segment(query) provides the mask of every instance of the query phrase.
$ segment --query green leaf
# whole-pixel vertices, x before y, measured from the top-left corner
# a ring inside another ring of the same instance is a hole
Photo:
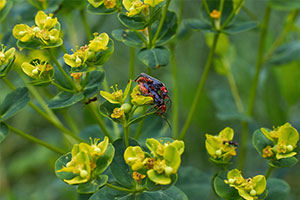
[[[117,139],[113,144],[113,145],[115,149],[115,155],[112,162],[110,166],[110,169],[112,174],[119,184],[120,184],[128,188],[135,188],[135,184],[136,184],[132,177],[132,172],[130,168],[126,163],[124,159],[124,153],[126,148],[123,139]],[[129,142],[130,146],[138,146],[138,143],[134,140],[130,139]]]
[[[1,113],[1,120],[6,120],[13,116],[19,111],[27,105],[30,100],[28,92],[28,89],[25,87],[21,88],[18,88],[7,95],[0,106],[1,110],[0,115]]]
[[[201,196],[202,199],[209,199],[211,188],[211,178],[208,174],[203,172],[196,168],[192,167],[180,167],[178,174],[179,178],[176,184],[176,187],[180,188],[188,197],[189,199],[194,200],[192,199],[197,199]]]
[[[95,95],[98,91],[102,85],[103,84],[101,84],[105,76],[104,71],[93,71],[89,73],[88,81],[84,89],[84,96],[87,98],[89,98]]]
[[[100,6],[96,8],[94,7],[90,4],[88,4],[87,7],[87,12],[91,13],[89,14],[102,15],[107,15],[116,13],[119,10],[115,9],[116,7],[115,8],[107,9],[103,3],[101,6]]]
[[[139,30],[145,29],[147,26],[148,25],[144,18],[145,17],[138,16],[128,17],[127,15],[120,13],[119,12],[118,18],[123,25],[130,29]]]
[[[106,184],[108,180],[108,176],[106,175],[101,175],[97,177],[96,178],[89,181],[85,183],[79,184],[77,188],[77,192],[83,194],[95,193],[98,189],[102,187]]]
[[[169,11],[168,10],[167,15],[162,28],[156,41],[156,46],[163,45],[170,41],[172,39],[173,39],[176,33],[178,26],[178,22],[177,15],[175,12]],[[159,23],[159,21],[156,22],[158,23],[154,23],[152,29],[152,33],[156,33]]]
[[[284,168],[288,167],[288,168],[292,167],[297,164],[298,160],[297,158],[293,157],[288,157],[290,158],[285,158],[278,160],[273,161],[268,164],[276,168]]]
[[[43,46],[42,42],[40,40],[34,39],[28,42],[23,42],[19,41],[18,40],[17,45],[20,50],[24,49],[33,50],[38,50],[42,48]]]
[[[267,199],[274,200],[283,200],[287,199],[288,196],[290,192],[290,188],[289,184],[284,181],[285,180],[274,178],[269,178],[267,182],[267,186],[268,194]]]
[[[63,108],[68,107],[75,104],[84,99],[84,97],[83,93],[79,93],[75,94],[62,91],[63,92],[58,93],[49,103],[48,101],[48,107],[52,109],[59,109]]]
[[[176,183],[178,179],[178,175],[176,174],[172,174],[171,177],[171,183],[167,185],[160,185],[155,183],[148,178],[146,180],[146,186],[147,190],[151,191],[164,190],[165,190],[171,187]]]
[[[274,8],[281,10],[293,10],[299,8],[300,8],[300,4],[299,0],[287,0],[289,1],[285,0],[269,0],[269,4]]]
[[[300,55],[300,41],[295,41],[288,43],[281,46],[276,50],[272,56],[269,61],[270,64],[275,65],[282,65],[287,64],[293,61],[299,61]]]
[[[91,196],[89,199],[90,200],[109,200],[118,199],[120,200],[120,196],[121,197],[128,195],[128,193],[112,189],[107,187],[104,187],[102,188]]]
[[[226,200],[238,200],[242,199],[239,195],[237,190],[235,188],[231,187],[224,182],[227,178],[227,172],[225,171],[221,171],[214,179],[213,183],[215,192],[221,197]]]
[[[253,133],[252,141],[253,145],[259,154],[260,155],[262,156],[262,153],[263,149],[267,147],[268,146],[273,146],[273,143],[268,139],[267,138],[261,131],[262,130],[258,129]]]
[[[154,69],[155,68],[163,67],[167,65],[168,65],[170,58],[170,54],[169,50],[164,47],[156,47],[152,49],[143,49],[138,53],[138,57],[140,61],[141,61],[147,66]]]
[[[0,122],[0,145],[2,143],[9,133],[9,130],[6,124],[2,122]]]
[[[105,152],[104,155],[103,155],[98,159],[96,163],[97,164],[97,168],[96,166],[94,173],[96,174],[100,174],[102,173],[108,168],[112,161],[115,153],[115,150],[112,144],[109,143]]]
[[[126,45],[132,47],[138,48],[142,48],[144,46],[144,42],[138,37],[137,33],[133,32],[135,31],[130,30],[116,29],[117,30],[113,30],[112,33],[113,37],[118,41],[122,42]],[[146,39],[142,33],[139,33],[141,37],[143,37],[146,41]]]
[[[107,44],[108,49],[106,50],[101,51],[96,53],[96,54],[93,60],[91,60],[87,61],[87,65],[92,65],[92,66],[97,65],[99,65],[97,66],[102,65],[106,63],[109,59],[113,53],[114,51],[114,43],[112,39],[110,39],[108,45]]]
[[[6,18],[10,11],[13,6],[13,2],[11,1],[7,1],[5,6],[0,12],[0,22],[1,22],[6,19]]]
[[[251,21],[247,21],[249,22],[235,23],[226,27],[223,31],[224,33],[231,34],[235,34],[247,31],[257,27],[259,23],[257,22]]]
[[[62,180],[66,179],[68,180],[73,178],[78,175],[71,173],[73,172],[56,172],[56,171],[61,169],[66,166],[67,163],[71,161],[72,157],[71,153],[66,153],[68,154],[63,155],[57,159],[56,163],[55,164],[55,172],[56,176]]]
[[[216,32],[213,27],[212,27],[210,23],[207,23],[201,20],[197,19],[185,19],[184,21],[183,19],[183,24],[188,28],[196,31],[200,31],[212,33],[216,33]]]
[[[10,70],[16,58],[15,56],[9,61],[10,62],[1,66],[0,67],[0,78],[3,77],[5,77]]]

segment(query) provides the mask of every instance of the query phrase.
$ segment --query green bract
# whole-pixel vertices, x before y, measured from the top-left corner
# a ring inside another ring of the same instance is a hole
[[[283,125],[274,129],[273,131],[269,131],[263,128],[262,127],[261,131],[273,144],[273,146],[266,146],[263,150],[262,155],[265,159],[266,158],[270,159],[275,156],[277,160],[285,158],[294,157],[297,153],[294,151],[297,146],[297,143],[299,139],[299,134],[297,130],[290,125],[292,124],[287,123]]]
[[[65,155],[58,159],[56,166],[56,172],[58,177],[62,179],[67,183],[72,185],[75,184],[79,184],[86,183],[99,178],[108,181],[103,177],[101,178],[101,173],[104,172],[111,162],[114,156],[114,149],[112,145],[108,143],[108,139],[106,136],[103,141],[99,143],[99,139],[94,139],[90,145],[86,143],[75,144],[72,149],[71,156],[69,154]],[[83,186],[80,187],[83,188]]]
[[[263,194],[266,188],[266,178],[262,175],[258,175],[252,178],[244,179],[241,174],[241,173],[242,172],[237,169],[232,169],[234,170],[229,171],[227,175],[228,180],[225,180],[225,183],[229,185],[231,187],[233,187],[238,190],[239,195],[243,198],[247,200],[253,200],[257,199],[259,195]]]
[[[236,155],[236,153],[235,149],[237,148],[232,141],[234,134],[234,130],[228,127],[227,127],[220,132],[218,136],[214,136],[209,134],[206,134],[206,142],[205,140],[206,149],[211,158],[212,161],[218,164],[229,164],[230,159],[234,156]]]
[[[172,142],[161,142],[153,138],[148,138],[146,141],[146,145],[151,152],[151,154],[145,153],[139,146],[133,147],[129,147],[125,150],[124,155],[124,159],[126,163],[130,166],[133,171],[142,174],[143,178],[147,176],[152,182],[162,185],[166,185],[170,184],[172,180],[171,175],[176,174],[180,165],[181,161],[181,156],[184,150],[184,145],[183,141],[176,140]],[[137,180],[135,176],[133,177]]]

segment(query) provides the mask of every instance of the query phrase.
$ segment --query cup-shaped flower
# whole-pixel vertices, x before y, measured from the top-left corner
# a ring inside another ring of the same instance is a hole
[[[2,46],[2,50],[0,52],[0,66],[5,64],[9,63],[14,56],[15,54],[15,48],[11,48],[6,51],[5,50],[6,48],[3,44]]]
[[[94,39],[90,41],[88,47],[89,45],[89,50],[94,52],[98,52],[102,50],[107,50],[108,48],[107,46],[109,42],[109,37],[107,33],[103,33],[99,34],[100,33],[94,33]]]
[[[266,188],[266,178],[262,175],[258,175],[252,178],[244,179],[241,174],[241,171],[237,170],[238,169],[234,169],[230,171],[229,171],[227,175],[228,180],[223,181],[231,187],[233,187],[238,190],[239,195],[243,198],[247,200],[253,200],[257,199],[259,195],[263,194]]]
[[[236,153],[235,149],[237,148],[237,144],[234,142],[232,140],[234,136],[234,132],[231,128],[227,127],[220,132],[218,136],[214,136],[209,134],[206,134],[206,142],[205,140],[206,149],[208,153],[212,158],[213,159],[217,161],[228,162],[232,157],[236,155]]]
[[[0,10],[1,10],[5,7],[6,3],[6,0],[0,0]]]
[[[144,168],[144,161],[146,157],[144,152],[143,151],[140,146],[131,146],[127,148],[124,153],[124,159],[126,163],[130,166],[133,171],[136,171],[141,169]]]
[[[126,13],[129,17],[139,14],[146,6],[141,0],[124,0],[122,1],[123,5],[128,12]]]
[[[132,97],[131,103],[137,106],[141,106],[151,104],[153,103],[153,97],[149,96],[145,96],[141,93],[139,85],[137,85],[133,90],[131,94],[131,99]]]
[[[169,146],[174,146],[177,150],[180,156],[184,151],[184,142],[179,140],[176,140],[171,143],[172,142],[167,142],[163,144],[157,140],[153,138],[148,138],[146,141],[146,145],[147,147],[155,157],[163,156],[164,154],[165,148]]]
[[[117,85],[114,86],[116,87],[111,86],[111,87],[113,91],[114,92],[110,93],[105,91],[100,91],[100,95],[108,101],[113,104],[123,104],[127,98],[131,88],[132,82],[132,80],[130,80],[127,85],[124,92],[120,89],[119,90]]]
[[[22,42],[27,42],[33,39],[35,35],[35,34],[32,28],[27,25],[23,24],[17,24],[13,29],[13,31],[12,32],[14,37]]]
[[[89,50],[87,46],[84,46],[79,49],[78,49],[72,54],[64,54],[64,59],[65,63],[71,67],[79,67],[85,64],[85,63],[88,58],[89,54]]]
[[[39,11],[35,17],[35,22],[39,29],[44,30],[49,30],[54,27],[57,23],[57,17],[53,18],[53,14],[51,12],[48,16],[45,12],[42,11]]]
[[[144,0],[144,2],[145,4],[150,6],[153,7],[157,6],[159,4],[165,0]]]
[[[45,61],[41,61],[37,59],[36,59],[28,63],[29,62],[24,62],[21,66],[22,69],[25,74],[30,77],[34,79],[43,80],[48,80],[54,75],[54,71],[52,66],[47,62]]]
[[[65,182],[72,185],[73,184],[77,184],[84,183],[88,181],[89,181],[91,175],[90,160],[87,152],[80,149],[79,145],[77,144],[76,143],[73,147],[72,152],[72,160],[66,164],[66,166],[59,170],[56,171],[59,172],[71,172],[76,175],[75,177],[69,180],[64,179]]]
[[[272,141],[274,145],[273,147],[269,146],[268,146],[264,148],[262,153],[263,157],[268,158],[272,158],[275,154],[277,160],[284,158],[294,157],[297,153],[294,151],[297,146],[297,143],[299,139],[299,134],[297,130],[290,125],[292,124],[287,123],[283,125],[279,127],[278,127],[271,131],[269,131],[263,128],[261,130],[264,135],[271,141]]]
[[[36,37],[40,39],[45,45],[49,45],[54,44],[60,41],[61,40],[60,35],[60,31],[59,31],[56,29],[51,29],[53,30],[48,31],[50,30],[42,30],[37,33],[36,32]]]

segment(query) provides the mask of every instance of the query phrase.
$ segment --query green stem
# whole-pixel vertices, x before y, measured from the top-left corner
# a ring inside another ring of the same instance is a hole
[[[73,93],[76,91],[68,89],[53,81],[52,82],[53,85],[61,90],[65,91],[69,93]]]
[[[134,189],[130,189],[126,188],[113,185],[109,183],[106,183],[105,186],[106,186],[113,189],[120,191],[131,193],[135,193],[136,191]]]
[[[152,43],[153,45],[152,40],[153,42],[152,33],[152,23],[149,23],[147,30],[148,30],[148,38],[149,42],[148,40],[149,44],[148,42],[148,48],[151,49],[152,47]],[[152,10],[153,12],[152,6],[149,10],[150,14],[149,13],[150,16],[150,20],[152,16]]]
[[[98,124],[100,128],[104,134],[105,135],[109,138],[110,142],[113,142],[113,139],[107,129],[104,123],[102,118],[99,115],[96,109],[94,108],[92,103],[91,103],[87,105],[88,109]]]
[[[82,87],[81,90],[83,90],[86,86],[88,82],[89,76],[90,73],[88,72],[86,72],[86,75],[83,83],[81,87]]]
[[[24,132],[13,127],[9,125],[7,125],[9,129],[10,130],[16,134],[32,142],[45,147],[52,151],[57,153],[59,154],[63,154],[67,153],[63,150],[45,142]]]
[[[53,53],[52,49],[47,49],[50,57],[51,59],[55,64],[59,70],[71,84],[74,87],[72,88],[76,88],[72,79],[71,78],[65,71],[59,62],[56,57]]]
[[[134,75],[135,59],[135,48],[131,47],[130,48],[130,57],[129,72],[129,79],[133,80],[134,79]]]
[[[162,15],[158,28],[153,39],[153,43],[154,45],[159,36],[160,31],[161,31],[165,20],[167,15],[167,13],[171,0],[166,0],[166,2]]]
[[[204,71],[203,73],[197,89],[196,92],[193,103],[190,109],[189,114],[183,128],[181,132],[180,131],[179,139],[183,139],[191,123],[195,112],[203,89],[209,72],[210,68],[212,64],[213,59],[217,45],[217,44],[219,37],[219,33],[216,33],[214,36],[213,43],[210,52],[208,56],[208,59],[205,66]]]
[[[145,118],[143,118],[138,125],[138,126],[135,133],[135,137],[134,137],[136,140],[140,138],[142,131],[142,129],[144,124]]]
[[[70,115],[67,109],[63,110],[62,112],[60,112],[64,118],[69,127],[76,135],[80,133],[80,130],[77,125],[74,121],[74,120]]]
[[[270,165],[265,175],[266,181],[270,176],[272,172],[273,172],[275,168],[271,166]]]
[[[259,20],[258,19],[255,14],[244,5],[243,4],[242,9],[248,16],[249,16],[251,20],[255,21]]]
[[[236,12],[240,9],[243,4],[244,0],[240,0],[239,4],[238,4],[234,10],[232,10],[231,14],[230,14],[224,23],[221,27],[221,29],[225,28],[229,23],[234,16],[235,16]]]
[[[155,111],[151,112],[144,114],[143,115],[132,120],[128,122],[128,125],[134,124],[136,121],[143,119],[148,116],[153,115],[151,114],[156,114],[157,112],[158,111]]]
[[[128,147],[129,145],[129,138],[130,134],[129,131],[129,126],[130,125],[127,124],[123,125],[124,131],[124,138],[125,146]]]
[[[257,59],[255,75],[253,80],[250,92],[250,95],[248,103],[247,112],[246,114],[250,117],[252,116],[257,90],[259,78],[260,73],[263,66],[264,61],[264,57],[265,45],[267,37],[268,27],[270,19],[271,12],[271,8],[267,5],[265,12],[263,21],[261,29],[261,31],[259,43],[258,55]],[[248,140],[248,126],[249,126],[248,122],[244,121],[243,123],[242,121],[242,134],[238,164],[238,168],[243,171],[245,159],[246,153],[246,148]]]
[[[178,126],[179,114],[179,93],[178,74],[176,58],[175,53],[175,43],[173,43],[170,45],[171,55],[171,62],[173,81],[173,87],[172,106],[172,123],[173,127],[172,130],[172,134],[173,138],[176,138],[178,133],[178,129],[179,125]]]
[[[85,30],[88,38],[88,40],[92,40],[92,34],[88,24],[86,16],[85,9],[81,9],[80,12],[81,19]]]

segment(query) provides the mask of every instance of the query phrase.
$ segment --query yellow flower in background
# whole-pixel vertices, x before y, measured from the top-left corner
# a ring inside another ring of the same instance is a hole
[[[12,32],[14,37],[22,42],[27,42],[34,38],[35,34],[32,28],[27,25],[23,24],[18,24],[14,27]]]
[[[126,10],[130,12],[125,13],[130,17],[138,14],[147,6],[140,0],[123,0],[123,4]]]
[[[44,30],[48,30],[54,27],[57,23],[57,17],[53,18],[53,14],[51,12],[48,16],[45,12],[41,11],[39,11],[35,17],[35,22],[38,27],[39,28],[43,30],[44,28]]]
[[[215,19],[219,19],[221,16],[221,12],[217,10],[213,10],[210,15],[211,18]]]
[[[0,0],[0,10],[1,10],[5,7],[6,3],[6,0]]]
[[[6,51],[5,52],[6,47],[4,45],[0,46],[2,47],[2,50],[0,52],[0,66],[4,64],[6,64],[14,57],[15,53],[15,48],[11,48]]]
[[[144,0],[144,3],[151,6],[152,7],[154,7],[164,1],[165,0]]]
[[[98,34],[100,33],[94,33],[94,39],[90,41],[89,45],[87,46],[89,46],[89,50],[94,52],[98,52],[102,50],[107,50],[108,48],[107,46],[109,42],[109,38],[108,34],[104,33]]]

